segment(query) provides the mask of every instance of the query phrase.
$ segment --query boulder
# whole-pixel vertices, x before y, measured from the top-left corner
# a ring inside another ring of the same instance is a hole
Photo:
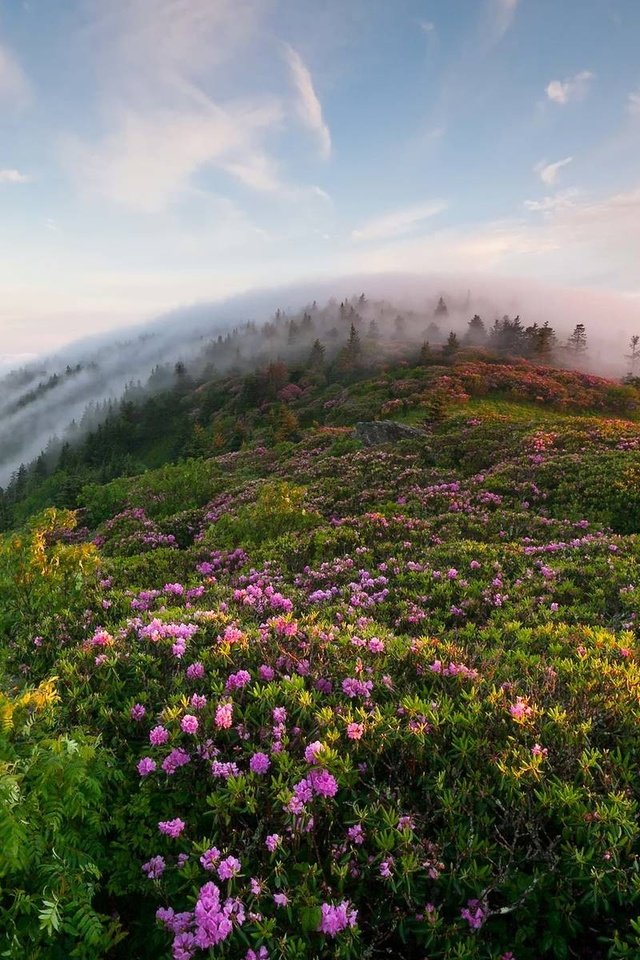
[[[414,440],[427,438],[427,434],[421,430],[398,422],[386,420],[366,421],[356,423],[354,429],[354,437],[366,446],[389,443],[396,443],[403,440]]]

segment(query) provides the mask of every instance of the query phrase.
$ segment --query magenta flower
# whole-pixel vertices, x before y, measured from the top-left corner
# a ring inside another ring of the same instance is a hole
[[[277,906],[286,907],[289,903],[289,899],[286,893],[281,892],[273,895],[273,899]]]
[[[199,726],[199,722],[197,718],[192,715],[186,714],[181,721],[181,727],[182,731],[188,734],[195,734],[197,731]]]
[[[199,679],[203,677],[205,673],[205,670],[203,664],[199,662],[195,662],[187,667],[186,673],[187,679]]]
[[[470,928],[476,930],[481,928],[485,921],[486,917],[486,912],[478,899],[472,899],[467,901],[467,906],[461,910],[461,915],[462,919],[466,920]]]
[[[321,906],[322,915],[319,927],[319,931],[333,938],[348,927],[352,927],[356,925],[358,911],[350,906],[349,901],[344,900],[340,904],[334,905],[325,902]]]
[[[217,865],[220,859],[220,851],[215,846],[206,851],[200,858],[200,862],[204,869],[208,871],[213,871]]]
[[[280,844],[282,839],[280,835],[276,834],[273,834],[266,837],[265,844],[269,852],[273,853]]]
[[[160,832],[170,837],[177,838],[184,830],[186,825],[184,821],[179,818],[168,821],[162,821],[158,823],[158,828]]]
[[[261,752],[256,752],[251,758],[249,764],[250,770],[254,773],[261,775],[266,774],[271,764],[269,757],[265,754]]]
[[[144,757],[138,762],[137,767],[138,772],[141,777],[147,776],[148,775],[156,770],[156,761],[149,757]]]
[[[314,741],[305,748],[304,756],[306,761],[311,764],[315,763],[324,746],[321,741]]]
[[[234,877],[241,870],[241,863],[237,858],[230,856],[221,862],[217,869],[220,880],[228,880]]]
[[[143,719],[146,713],[146,708],[142,704],[136,703],[131,709],[130,714],[131,718],[137,721],[139,721]]]
[[[169,775],[173,775],[178,768],[190,762],[190,756],[186,751],[181,748],[176,748],[169,753],[162,763],[162,770]]]
[[[168,741],[169,737],[169,733],[165,727],[160,725],[156,726],[150,731],[149,736],[150,743],[154,746],[162,745]]]
[[[312,770],[308,778],[314,792],[321,796],[332,797],[338,792],[338,785],[336,779],[326,770]]]

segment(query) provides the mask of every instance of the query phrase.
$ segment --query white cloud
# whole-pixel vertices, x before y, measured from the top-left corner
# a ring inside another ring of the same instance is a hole
[[[425,20],[421,20],[417,23],[425,34],[430,35],[434,33],[436,29],[435,24],[431,21]]]
[[[578,100],[583,98],[588,91],[591,82],[595,75],[590,71],[586,70],[576,74],[573,78],[568,78],[562,81],[558,80],[554,80],[549,83],[546,88],[546,92],[548,99],[560,105],[564,105],[573,100]]]
[[[636,116],[640,117],[640,89],[636,92],[629,93],[627,107],[628,111],[632,116]]]
[[[413,206],[408,208],[404,208],[370,220],[352,231],[352,239],[358,241],[367,241],[384,239],[401,236],[414,231],[416,227],[427,219],[435,216],[446,209],[446,204],[439,202]]]
[[[556,183],[560,170],[569,164],[573,161],[573,157],[569,157],[551,164],[547,164],[543,161],[536,165],[534,169],[544,184],[552,186]]]
[[[530,210],[536,209],[545,215],[539,218],[516,218],[437,230],[425,235],[383,244],[352,255],[349,269],[372,272],[425,270],[427,264],[430,271],[479,271],[514,276],[529,276],[542,280],[590,286],[600,285],[640,293],[637,265],[640,260],[640,188],[598,199],[561,196],[540,202],[531,201]]]
[[[0,104],[5,103],[16,108],[22,108],[30,99],[30,86],[25,74],[16,58],[7,47],[0,43]]]
[[[23,173],[16,169],[6,168],[8,169],[0,169],[0,184],[23,184],[31,181],[31,176]]]
[[[300,120],[315,136],[318,142],[321,154],[325,159],[331,155],[331,137],[329,129],[324,120],[321,103],[315,91],[311,75],[307,67],[298,52],[288,45],[284,45],[284,54],[291,73],[293,83],[297,94],[296,109]]]
[[[494,42],[500,41],[511,27],[515,18],[518,6],[519,0],[491,0],[491,13],[494,25]]]
[[[570,190],[561,191],[552,196],[547,196],[541,200],[532,201],[528,200],[524,202],[524,207],[528,210],[534,212],[543,212],[548,213],[563,208],[570,207],[575,205],[575,200],[579,195],[579,191],[575,189],[568,189]]]
[[[245,61],[260,28],[263,0],[112,0],[106,9],[96,0],[92,0],[95,16],[90,40],[95,50],[100,84],[98,106],[105,128],[104,134],[93,142],[69,135],[61,140],[62,155],[80,189],[143,212],[154,213],[166,209],[192,189],[195,175],[211,167],[230,175],[250,189],[262,192],[284,191],[275,161],[266,150],[265,137],[282,124],[283,110],[278,99],[259,92],[242,99],[214,99],[209,90],[226,85],[232,65]]]

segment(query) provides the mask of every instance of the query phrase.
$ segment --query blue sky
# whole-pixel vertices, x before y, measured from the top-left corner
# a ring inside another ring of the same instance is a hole
[[[31,353],[88,332],[127,323],[177,305],[308,277],[402,270],[519,278],[640,296],[640,2],[634,0],[56,0],[0,0],[0,352]]]

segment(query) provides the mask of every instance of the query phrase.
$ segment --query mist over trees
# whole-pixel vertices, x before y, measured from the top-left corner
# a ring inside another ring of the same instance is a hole
[[[436,292],[411,307],[360,292],[340,300],[333,298],[321,306],[314,299],[296,310],[279,306],[261,323],[249,318],[233,324],[200,314],[195,322],[159,325],[131,339],[71,347],[67,356],[13,370],[0,380],[0,522],[6,525],[13,506],[57,476],[50,488],[53,502],[70,507],[83,483],[95,479],[105,481],[124,473],[134,473],[172,458],[201,455],[212,448],[203,438],[224,399],[224,391],[233,390],[236,415],[231,422],[216,421],[216,443],[219,450],[237,448],[244,440],[243,418],[250,411],[273,403],[273,437],[278,442],[294,436],[298,425],[288,404],[313,384],[342,386],[388,363],[450,364],[463,355],[523,358],[531,362],[594,371],[586,325],[580,322],[558,333],[548,321],[527,323],[518,314],[489,317],[475,309],[471,298]],[[628,363],[628,377],[636,377],[640,363],[640,339],[634,335],[620,358]],[[196,394],[198,404],[186,415],[187,400]],[[147,454],[144,463],[135,452],[145,447]]]

